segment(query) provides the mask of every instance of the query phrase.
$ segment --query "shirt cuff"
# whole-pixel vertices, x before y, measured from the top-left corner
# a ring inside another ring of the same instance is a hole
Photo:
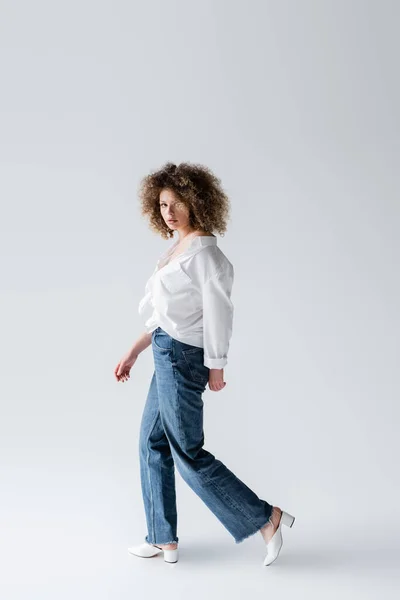
[[[204,357],[204,365],[209,368],[212,369],[222,369],[227,363],[227,359],[226,357],[220,358],[214,358]]]

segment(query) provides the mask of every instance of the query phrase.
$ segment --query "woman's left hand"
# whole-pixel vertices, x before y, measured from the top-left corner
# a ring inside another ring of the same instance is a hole
[[[213,391],[219,391],[225,387],[226,386],[226,382],[224,380],[224,369],[210,369],[209,378],[208,385],[209,383],[209,389]]]

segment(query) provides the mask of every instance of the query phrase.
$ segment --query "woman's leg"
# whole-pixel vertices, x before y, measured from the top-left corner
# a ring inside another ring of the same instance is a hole
[[[237,544],[272,522],[271,518],[273,506],[261,499],[218,459],[204,448],[203,415],[203,403],[202,396],[208,379],[209,369],[203,365],[204,349],[179,342],[159,328],[153,334],[152,342],[156,371],[157,386],[159,391],[159,406],[162,425],[170,446],[175,464],[184,480],[203,501],[231,534]]]
[[[178,542],[177,531],[177,518],[174,463],[171,453],[170,447],[161,422],[160,415],[156,375],[154,371],[152,378],[141,421],[139,447],[141,484],[147,524],[148,534],[144,539],[149,543],[156,545],[168,545]]]

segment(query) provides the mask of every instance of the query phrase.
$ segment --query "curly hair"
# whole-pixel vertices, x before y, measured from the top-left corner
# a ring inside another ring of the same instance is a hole
[[[170,189],[175,195],[189,210],[189,222],[191,227],[213,233],[217,231],[220,235],[224,235],[230,215],[230,206],[228,197],[222,188],[220,179],[214,175],[210,169],[203,165],[185,162],[178,165],[168,161],[162,168],[145,176],[140,182],[138,194],[141,205],[141,214],[149,218],[150,228],[161,235],[165,239],[173,238],[173,230],[169,228],[167,224],[162,217],[159,204],[159,195],[163,189]]]

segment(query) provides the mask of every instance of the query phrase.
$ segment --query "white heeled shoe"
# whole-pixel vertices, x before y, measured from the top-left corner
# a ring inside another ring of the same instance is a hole
[[[281,511],[281,518],[278,526],[270,541],[266,544],[267,548],[267,554],[264,560],[264,566],[268,566],[275,561],[278,556],[282,546],[283,542],[281,530],[282,523],[283,524],[289,527],[292,527],[295,520],[295,517],[284,511]]]
[[[157,555],[162,552],[164,556],[164,561],[170,563],[176,563],[178,560],[178,547],[175,549],[164,549],[159,547],[155,545],[150,544],[146,541],[140,545],[129,547],[128,552],[133,555],[145,558],[153,557]]]

